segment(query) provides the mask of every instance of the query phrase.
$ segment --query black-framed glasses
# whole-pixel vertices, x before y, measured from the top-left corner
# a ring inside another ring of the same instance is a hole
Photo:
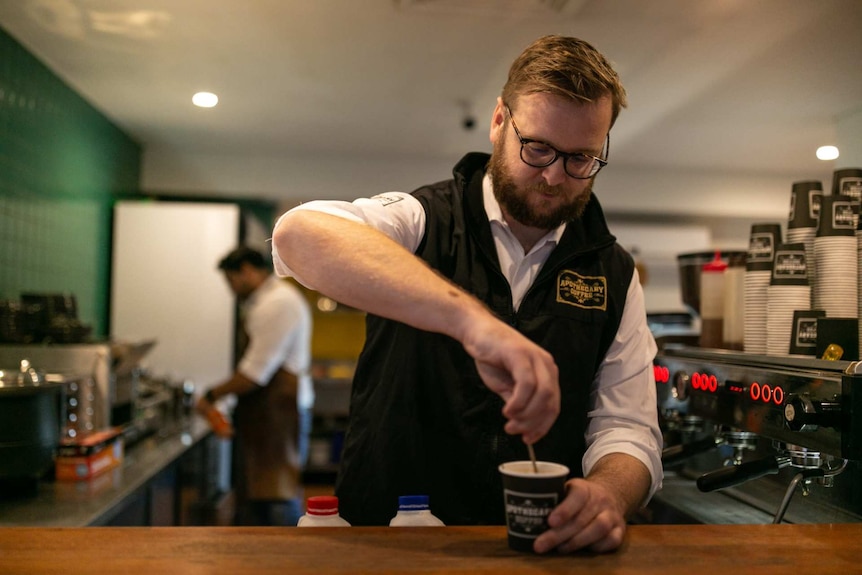
[[[508,114],[516,135],[521,145],[520,157],[523,162],[531,167],[540,168],[546,167],[552,164],[559,158],[563,158],[564,171],[571,177],[578,179],[588,179],[594,176],[608,163],[607,159],[609,154],[609,132],[605,139],[604,158],[578,152],[574,153],[563,152],[542,141],[524,138],[520,134],[508,105],[504,106]]]

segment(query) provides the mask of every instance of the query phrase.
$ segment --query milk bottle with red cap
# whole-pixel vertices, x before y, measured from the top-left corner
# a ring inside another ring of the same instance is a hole
[[[351,524],[341,517],[338,510],[338,498],[334,496],[314,496],[308,498],[306,504],[306,513],[298,520],[297,527],[346,527]]]

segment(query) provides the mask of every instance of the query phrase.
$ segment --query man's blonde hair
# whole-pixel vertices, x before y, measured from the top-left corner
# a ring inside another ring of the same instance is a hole
[[[538,39],[525,49],[511,65],[507,81],[503,88],[502,101],[514,109],[519,96],[538,93],[549,93],[574,101],[593,102],[603,96],[610,96],[612,104],[612,126],[623,107],[627,106],[626,93],[617,74],[607,59],[590,44],[577,38],[557,35],[547,35]]]

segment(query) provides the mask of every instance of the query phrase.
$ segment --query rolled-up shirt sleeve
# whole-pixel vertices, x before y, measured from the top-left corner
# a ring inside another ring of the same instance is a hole
[[[411,252],[415,252],[424,237],[425,213],[421,203],[408,193],[398,192],[388,192],[368,198],[360,198],[351,202],[318,200],[305,203],[291,209],[288,213],[303,210],[316,211],[344,218],[359,223],[364,223],[378,230]],[[275,272],[282,277],[292,277],[313,290],[284,263],[273,244],[272,255]],[[279,218],[274,227],[278,229],[286,213]]]
[[[663,441],[659,426],[653,364],[657,349],[654,339],[647,325],[643,292],[636,271],[628,290],[626,303],[619,329],[600,368],[592,387],[588,427],[586,435],[587,449],[582,464],[586,476],[599,459],[611,453],[624,453],[636,458],[646,466],[651,476],[651,487],[645,503],[661,487],[663,476],[661,457]]]

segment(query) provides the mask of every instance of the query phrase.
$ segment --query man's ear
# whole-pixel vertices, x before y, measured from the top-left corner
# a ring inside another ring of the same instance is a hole
[[[499,136],[503,131],[507,119],[506,116],[506,111],[501,97],[497,97],[497,103],[493,112],[490,124],[489,139],[492,144],[495,144]]]

